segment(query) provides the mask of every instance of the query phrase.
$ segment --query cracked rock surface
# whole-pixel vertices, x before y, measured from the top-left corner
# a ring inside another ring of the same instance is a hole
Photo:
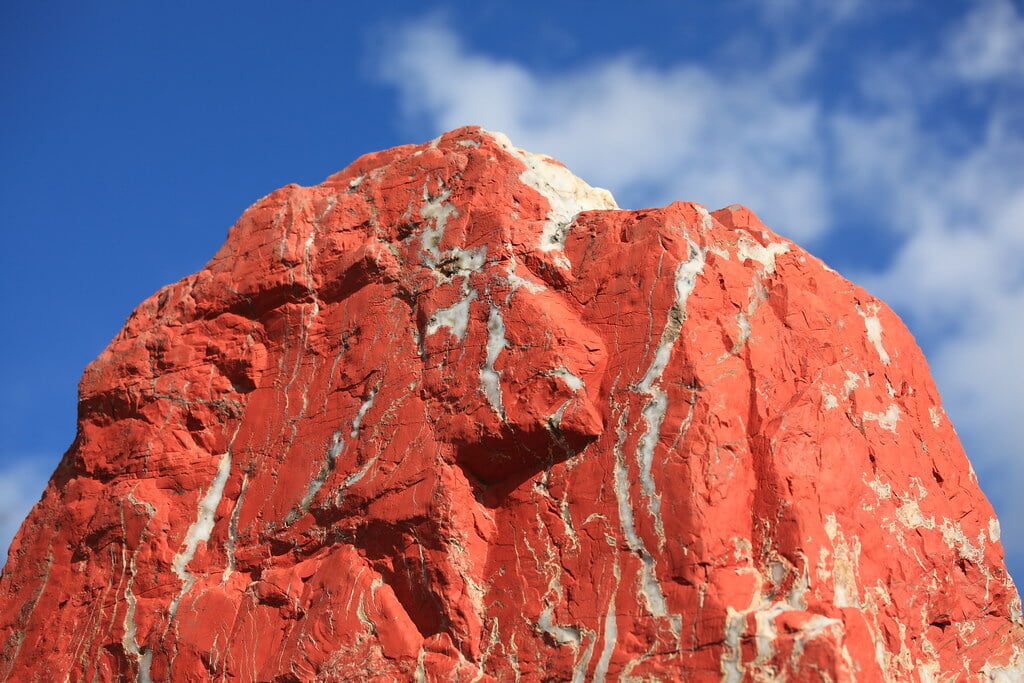
[[[1024,680],[1024,628],[1019,597],[1004,568],[998,522],[979,488],[914,339],[889,308],[735,205],[712,213],[694,203],[625,212],[552,159],[515,149],[503,135],[464,127],[428,143],[369,154],[316,187],[282,187],[247,209],[207,267],[147,299],[82,378],[77,438],[16,538],[0,584],[0,676],[12,680],[467,681]]]

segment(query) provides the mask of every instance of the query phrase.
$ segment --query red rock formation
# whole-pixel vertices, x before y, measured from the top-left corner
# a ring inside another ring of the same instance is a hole
[[[697,204],[619,212],[607,192],[590,188],[553,160],[514,149],[503,136],[467,127],[432,142],[368,155],[316,187],[285,186],[248,209],[204,270],[162,290],[142,304],[82,379],[78,436],[14,543],[2,581],[0,674],[12,680],[577,680],[930,680],[1024,677],[1020,600],[1004,568],[997,521],[977,485],[912,336],[889,309],[735,205],[711,214]]]

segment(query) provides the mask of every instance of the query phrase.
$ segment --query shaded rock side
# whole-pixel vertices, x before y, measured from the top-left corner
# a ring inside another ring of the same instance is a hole
[[[1004,568],[998,523],[976,482],[917,345],[892,310],[735,206],[711,213],[694,203],[626,212],[551,159],[516,150],[503,135],[465,127],[425,144],[369,154],[316,187],[285,186],[248,208],[207,267],[145,300],[81,380],[78,435],[14,542],[0,585],[0,675],[12,680],[468,681],[755,680],[1022,680],[1024,640],[1019,597]]]

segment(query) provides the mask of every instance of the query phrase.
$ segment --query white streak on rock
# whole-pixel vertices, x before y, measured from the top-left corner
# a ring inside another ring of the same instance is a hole
[[[424,203],[420,209],[420,213],[423,218],[433,224],[424,228],[421,237],[423,250],[436,262],[441,258],[440,247],[447,221],[452,217],[457,217],[458,213],[454,205],[446,201],[451,193],[451,189],[443,189],[439,195],[430,198],[426,184],[423,190]]]
[[[726,607],[726,622],[723,636],[724,647],[720,659],[723,683],[739,683],[743,680],[744,668],[742,664],[742,653],[740,645],[740,638],[746,627],[746,614],[737,611],[731,606]]]
[[[337,431],[332,436],[332,440],[331,445],[328,449],[327,455],[331,461],[335,461],[343,448],[344,448],[345,443],[341,436],[341,432]]]
[[[438,262],[435,267],[435,271],[441,271],[442,276],[449,277],[457,276],[466,277],[475,272],[481,272],[486,264],[487,245],[471,249],[465,249],[454,247],[439,255]]]
[[[596,642],[596,634],[591,631],[584,631],[584,635],[589,637],[589,642],[582,656],[580,656],[574,667],[572,683],[585,683],[587,679],[586,675]]]
[[[231,457],[230,449],[221,456],[217,472],[211,484],[204,497],[199,502],[197,518],[189,528],[184,539],[184,549],[172,560],[172,568],[182,581],[186,582],[187,586],[185,590],[193,584],[194,578],[187,570],[187,565],[192,559],[199,543],[208,541],[214,528],[216,511],[222,497],[225,485],[230,472]]]
[[[806,610],[807,608],[806,594],[810,587],[810,578],[807,566],[805,565],[801,573],[795,580],[793,585],[787,595],[787,602],[792,605],[797,609]]]
[[[446,308],[437,310],[427,323],[425,336],[431,336],[443,327],[448,327],[454,336],[461,340],[465,335],[468,326],[471,302],[476,298],[476,292],[472,290],[467,297]]]
[[[426,651],[424,646],[421,646],[417,658],[417,665],[414,674],[414,681],[417,683],[426,683],[428,682],[425,665],[425,659]]]
[[[944,519],[939,528],[942,534],[944,543],[950,548],[957,552],[958,557],[969,559],[976,564],[984,571],[984,554],[983,541],[979,541],[977,547],[971,543],[970,539],[964,532],[959,520]]]
[[[865,480],[865,482],[880,499],[890,499],[892,496],[891,484],[881,482],[881,481],[877,476],[872,480]]]
[[[696,286],[697,276],[702,273],[706,258],[706,250],[701,248],[692,240],[688,240],[690,252],[688,260],[681,263],[677,269],[675,280],[676,300],[675,304],[684,320],[686,319],[686,307],[689,296]]]
[[[486,360],[479,373],[482,391],[495,412],[504,420],[505,415],[500,384],[500,371],[495,370],[494,365],[498,357],[508,344],[505,334],[506,330],[500,310],[492,304],[490,310],[487,323],[488,337],[486,348]]]
[[[858,304],[856,307],[858,313],[864,320],[865,327],[868,340],[873,345],[883,364],[889,364],[891,359],[882,342],[882,326],[880,320],[877,315],[878,308],[876,304],[871,316],[864,312]]]
[[[830,410],[836,408],[838,405],[838,399],[832,394],[823,388],[822,387],[821,391],[823,399],[823,408],[826,410]]]
[[[124,633],[122,639],[123,648],[135,657],[138,663],[137,683],[152,683],[151,670],[152,651],[139,646],[137,638],[137,626],[135,620],[137,604],[137,599],[132,590],[136,574],[136,559],[141,543],[141,538],[140,543],[133,552],[129,560],[127,556],[126,546],[122,546],[122,563],[125,564],[129,575],[123,593],[127,606],[123,624]],[[133,493],[129,493],[128,498],[131,503],[145,508],[149,516],[146,527],[156,513],[155,507],[147,502],[135,499]],[[121,509],[121,527],[125,528],[124,510]]]
[[[641,574],[642,576],[641,587],[651,613],[655,617],[672,619],[674,634],[679,635],[679,617],[671,618],[668,612],[665,596],[655,571],[656,561],[645,549],[640,555],[642,566]]]
[[[236,563],[235,552],[238,539],[238,522],[243,502],[248,486],[249,476],[247,472],[243,472],[239,494],[229,519],[228,533],[228,537],[225,543],[226,563],[226,567],[221,580],[222,585],[227,583],[231,575],[235,571]]]
[[[617,556],[612,555],[615,563],[613,567],[615,579],[615,588],[609,600],[604,621],[603,643],[601,655],[595,668],[593,678],[594,683],[604,683],[617,640],[618,632],[617,626],[616,599],[620,578],[620,573]]]
[[[998,520],[994,517],[990,519],[988,526],[989,528],[989,536],[992,542],[999,542],[1001,535],[1001,528]]]
[[[702,217],[702,226],[705,230],[710,231],[714,229],[715,222],[713,218],[705,207],[699,204],[695,204],[694,206],[698,212]]]
[[[897,508],[896,513],[897,517],[903,525],[909,528],[923,527],[931,529],[935,527],[935,523],[933,518],[925,518],[919,506],[918,502],[914,500],[910,500]]]
[[[568,627],[554,624],[552,620],[553,606],[548,604],[538,617],[538,626],[541,631],[552,636],[555,641],[562,645],[566,645],[571,646],[574,650],[579,648],[581,644],[581,636],[580,629],[575,627]]]
[[[641,488],[648,501],[648,507],[653,517],[660,539],[664,540],[663,524],[660,512],[661,495],[656,492],[652,468],[655,447],[660,437],[660,431],[668,406],[668,395],[658,384],[668,364],[673,346],[680,335],[682,324],[685,320],[688,299],[696,285],[698,275],[703,271],[707,251],[701,248],[689,239],[690,259],[679,264],[675,278],[676,299],[667,316],[667,321],[650,366],[637,386],[638,391],[647,394],[649,398],[642,412],[648,428],[638,442],[637,455],[640,471]]]
[[[367,462],[358,470],[347,477],[344,482],[344,487],[349,487],[359,482],[367,473],[372,465],[377,461],[375,457],[367,460]]]
[[[584,381],[579,377],[572,373],[566,368],[563,365],[552,372],[552,376],[556,377],[563,381],[569,389],[575,393],[584,387]]]
[[[746,344],[750,337],[751,333],[751,325],[747,312],[741,311],[737,316],[737,323],[738,333],[737,338],[731,351],[732,355],[736,353]]]
[[[737,243],[737,257],[741,262],[747,259],[751,259],[761,264],[766,274],[773,274],[776,269],[776,257],[789,251],[790,245],[784,242],[770,243],[766,246],[756,242],[741,237]]]
[[[782,602],[777,602],[766,609],[754,611],[756,630],[754,635],[757,654],[756,663],[767,666],[775,654],[775,647],[774,643],[778,635],[775,623],[776,618],[784,612],[793,610],[792,606]]]
[[[621,526],[628,546],[635,552],[642,550],[643,545],[636,531],[629,491],[628,470],[622,451],[622,446],[627,435],[620,424],[618,431],[618,440],[613,449],[615,457],[613,474],[614,478],[614,489],[617,501]]]
[[[501,147],[524,163],[527,168],[520,175],[520,180],[526,185],[534,189],[547,199],[550,207],[547,216],[548,220],[542,232],[539,247],[542,251],[563,251],[567,228],[582,210],[615,210],[619,208],[610,192],[601,188],[593,188],[573,174],[564,166],[545,155],[534,154],[514,147],[506,135],[499,132],[482,131],[494,139]],[[569,263],[562,255],[558,255],[555,262],[561,267],[568,267]]]
[[[826,617],[816,613],[800,627],[795,639],[791,661],[799,661],[803,654],[807,642],[816,638],[827,630],[831,631],[837,636],[843,633],[843,622],[838,619]]]
[[[647,549],[636,530],[629,490],[628,470],[622,450],[626,435],[621,419],[617,430],[618,438],[613,448],[615,459],[613,473],[613,486],[617,501],[621,527],[628,547],[639,556],[641,561],[640,578],[640,588],[649,612],[656,618],[670,618],[674,630],[678,635],[680,628],[679,616],[669,615],[663,591],[656,575],[656,562]]]
[[[833,602],[836,607],[854,607],[858,608],[862,606],[858,592],[857,569],[857,562],[861,555],[861,548],[859,539],[855,536],[848,540],[839,525],[835,514],[828,514],[824,523],[824,529],[833,547],[832,569],[831,574],[833,581]],[[824,560],[828,552],[823,546],[820,566],[826,567],[828,563]]]
[[[307,491],[300,503],[298,510],[302,512],[308,512],[312,501],[334,469],[334,464],[337,456],[345,446],[341,431],[336,431],[332,436],[331,443],[326,452],[326,458],[317,473],[307,486]],[[298,512],[293,511],[292,515],[297,519]],[[285,521],[294,521],[292,518]],[[354,431],[358,430],[357,426]]]
[[[360,426],[364,417],[373,405],[380,386],[379,384],[371,389],[368,396],[361,405],[357,412],[356,416],[354,417],[350,434],[350,438],[357,438]],[[332,460],[337,454],[333,448],[329,452]],[[333,445],[337,446],[339,442],[335,437]],[[340,453],[340,446],[338,449]]]
[[[224,488],[229,475],[232,460],[231,448],[241,426],[239,425],[229,443],[227,450],[221,457],[216,474],[207,491],[199,503],[196,521],[190,526],[183,541],[184,547],[172,561],[172,569],[183,583],[182,588],[171,602],[169,608],[169,617],[167,627],[175,619],[180,601],[196,582],[196,577],[187,570],[187,566],[192,559],[199,543],[208,541],[214,527],[216,511],[222,497]]]
[[[843,386],[844,398],[848,398],[854,389],[859,388],[862,377],[859,375],[848,370],[846,372],[847,378]]]
[[[509,257],[506,273],[506,280],[513,292],[521,286],[531,293],[538,293],[546,289],[544,285],[522,277],[517,274],[517,260],[514,252]]]
[[[885,411],[880,413],[870,412],[863,412],[863,419],[866,421],[876,421],[882,429],[896,433],[896,426],[900,416],[900,412],[899,407],[895,404],[891,404]]]
[[[994,667],[990,664],[983,667],[983,672],[992,683],[1018,683],[1024,679],[1024,652],[1018,651],[1016,661],[1004,667]]]

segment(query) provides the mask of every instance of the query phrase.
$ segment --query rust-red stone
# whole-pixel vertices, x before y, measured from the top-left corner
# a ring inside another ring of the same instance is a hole
[[[145,301],[82,379],[78,436],[14,543],[2,580],[0,675],[13,680],[669,680],[966,680],[1024,676],[1020,602],[1003,564],[997,523],[972,474],[916,344],[891,310],[734,205],[711,214],[695,203],[626,212],[553,161],[516,150],[502,136],[467,127],[428,143],[368,155],[317,187],[285,186],[248,209],[207,267]]]

